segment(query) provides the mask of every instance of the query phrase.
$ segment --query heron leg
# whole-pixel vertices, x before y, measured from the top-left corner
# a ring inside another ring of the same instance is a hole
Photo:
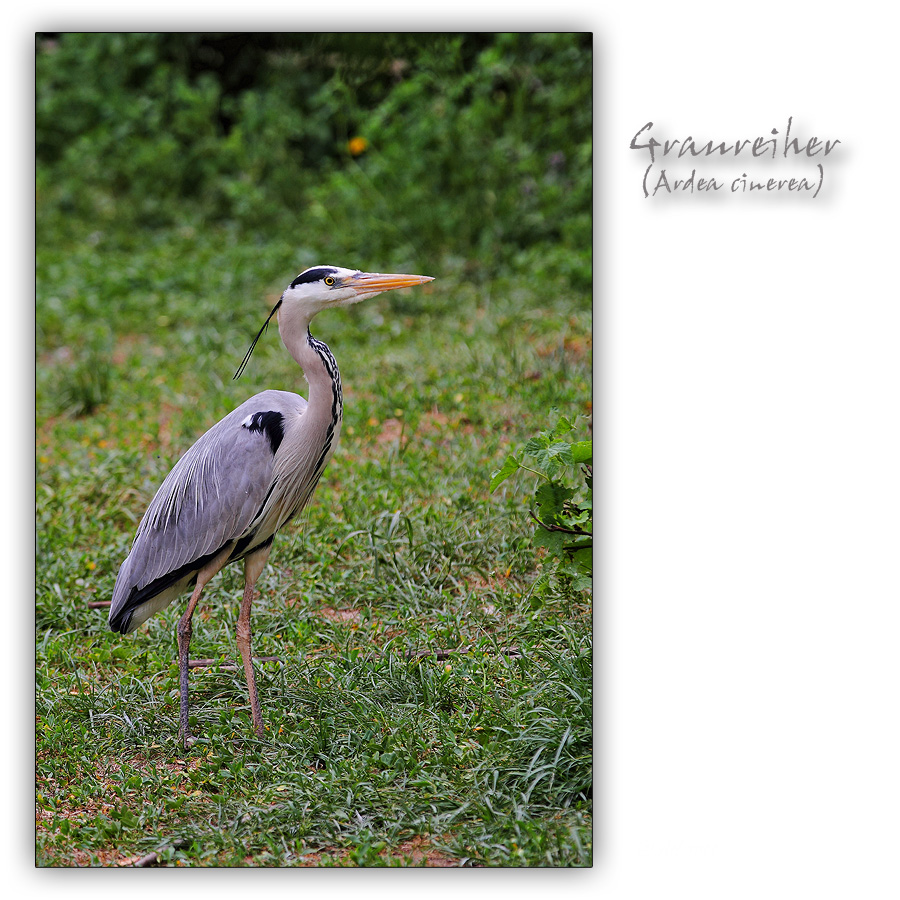
[[[195,608],[206,585],[227,562],[230,550],[225,550],[208,563],[198,574],[196,584],[184,613],[179,621],[177,629],[179,673],[180,679],[180,726],[179,731],[183,744],[187,748],[194,743],[189,727],[188,691],[189,647],[192,634],[192,625],[191,621]]]
[[[252,553],[245,559],[245,587],[237,624],[236,640],[242,658],[249,694],[253,727],[258,737],[264,737],[264,730],[251,653],[251,644],[252,640],[250,620],[251,607],[256,583],[267,561],[271,545],[268,544]]]

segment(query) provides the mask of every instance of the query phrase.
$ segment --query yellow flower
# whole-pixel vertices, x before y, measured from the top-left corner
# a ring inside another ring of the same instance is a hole
[[[358,136],[349,140],[348,145],[349,153],[353,156],[359,156],[368,148],[368,141],[363,137]]]

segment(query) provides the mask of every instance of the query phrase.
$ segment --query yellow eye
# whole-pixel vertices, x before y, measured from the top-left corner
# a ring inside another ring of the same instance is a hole
[[[327,276],[324,278],[324,282],[327,286],[331,286],[335,284],[335,280],[333,276]]]

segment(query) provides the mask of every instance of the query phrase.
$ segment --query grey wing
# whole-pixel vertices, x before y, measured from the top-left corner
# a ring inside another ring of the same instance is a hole
[[[275,448],[270,433],[263,428],[251,427],[259,414],[277,413],[283,416],[302,414],[307,402],[297,395],[278,391],[265,391],[242,404],[205,433],[180,459],[166,477],[142,519],[128,557],[121,567],[114,590],[109,618],[111,623],[137,599],[136,592],[151,596],[153,587],[159,585],[161,591],[176,579],[167,577],[182,572],[193,563],[216,553],[229,543],[245,535],[263,504],[272,484]]]

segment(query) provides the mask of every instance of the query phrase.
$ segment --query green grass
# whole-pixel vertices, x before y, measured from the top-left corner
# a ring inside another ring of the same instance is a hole
[[[159,232],[83,234],[78,240],[39,228],[37,324],[37,479],[36,642],[37,864],[108,865],[160,849],[168,865],[237,866],[479,864],[493,866],[584,866],[592,864],[592,638],[590,596],[562,589],[533,591],[541,566],[526,508],[533,484],[514,478],[491,496],[488,481],[510,450],[548,425],[552,406],[572,418],[590,415],[591,300],[546,277],[536,264],[471,285],[460,267],[436,267],[418,259],[391,268],[436,276],[428,287],[386,296],[315,319],[312,332],[330,345],[341,367],[346,400],[343,439],[305,516],[278,537],[253,610],[254,654],[282,660],[256,665],[267,738],[254,738],[243,673],[216,668],[191,671],[192,721],[200,741],[187,752],[177,742],[178,702],[174,628],[183,600],[127,638],[107,631],[106,609],[89,609],[90,601],[107,600],[138,521],[168,469],[203,430],[247,396],[268,386],[305,392],[303,378],[271,328],[240,381],[230,379],[248,344],[284,284],[305,266],[322,261],[384,270],[378,259],[326,259],[292,243],[197,223]],[[195,617],[191,658],[238,659],[234,637],[243,571],[234,566],[213,580]],[[423,652],[468,649],[444,659]]]

